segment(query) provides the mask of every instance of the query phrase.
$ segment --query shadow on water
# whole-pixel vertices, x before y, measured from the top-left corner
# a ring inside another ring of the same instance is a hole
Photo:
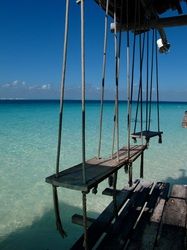
[[[185,169],[179,169],[180,173],[180,176],[176,178],[170,177],[166,178],[165,181],[165,182],[169,182],[171,185],[176,184],[187,185],[187,170]]]
[[[60,206],[61,210],[62,219],[64,228],[68,235],[65,239],[62,239],[56,229],[55,222],[55,218],[53,209],[45,212],[42,217],[35,219],[32,224],[21,228],[4,237],[0,236],[0,249],[3,250],[34,250],[32,249],[39,250],[68,250],[79,237],[83,233],[83,229],[79,226],[71,223],[71,216],[76,213],[79,214],[83,214],[81,209],[61,202]],[[187,184],[187,170],[182,168],[181,167],[179,177],[175,178],[170,176],[163,181],[168,182],[172,185],[175,184]],[[94,218],[98,216],[96,213],[91,212],[87,215]]]
[[[71,215],[75,213],[82,214],[82,209],[71,206],[67,204],[61,203],[60,205],[63,225],[65,230],[68,235],[64,240],[59,234],[56,229],[55,222],[54,212],[52,209],[44,213],[42,217],[35,220],[31,225],[20,228],[22,229],[17,230],[6,236],[3,240],[1,238],[0,249],[3,250],[29,250],[33,249],[38,250],[64,250],[69,249],[82,233],[83,229],[79,226],[71,223]],[[89,213],[89,216],[97,217],[96,213]]]

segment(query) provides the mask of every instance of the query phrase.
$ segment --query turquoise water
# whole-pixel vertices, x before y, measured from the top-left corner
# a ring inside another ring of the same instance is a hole
[[[28,250],[32,249],[47,250],[68,249],[83,231],[79,226],[71,224],[71,216],[75,213],[81,213],[81,193],[65,189],[60,189],[59,192],[61,209],[64,226],[68,234],[67,238],[63,240],[58,234],[55,228],[55,223],[53,209],[51,186],[45,182],[45,177],[55,172],[55,164],[57,141],[57,134],[59,103],[56,101],[0,101],[0,108],[0,205],[0,249],[7,250],[19,249]],[[163,130],[163,144],[158,144],[158,138],[153,138],[150,143],[149,149],[145,151],[145,179],[168,181],[172,183],[187,183],[187,156],[186,152],[187,138],[187,129],[182,129],[181,124],[184,112],[187,108],[187,103],[161,103],[160,108],[161,129]],[[63,151],[61,165],[62,169],[66,168],[81,161],[81,103],[77,101],[69,101],[65,103],[64,112],[63,141]],[[97,153],[99,122],[99,102],[88,102],[86,106],[86,137],[87,159],[96,155]],[[105,156],[111,154],[113,118],[114,107],[113,102],[106,102],[104,108],[104,126],[103,131],[102,154]],[[90,216],[96,217],[112,198],[103,196],[101,193],[108,183],[104,181],[99,187],[97,195],[91,194],[88,195],[88,212]],[[120,102],[120,145],[126,144],[126,103]],[[127,177],[122,169],[119,176],[118,187],[120,188],[127,184]],[[156,127],[155,104],[152,111],[151,127]],[[138,178],[139,170],[139,160],[134,165],[134,178]]]

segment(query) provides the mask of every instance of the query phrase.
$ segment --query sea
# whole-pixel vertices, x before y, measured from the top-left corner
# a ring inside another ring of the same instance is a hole
[[[59,101],[53,100],[0,100],[0,107],[0,250],[65,250],[70,248],[83,232],[82,227],[71,223],[72,214],[82,214],[82,199],[81,192],[63,188],[58,188],[59,192],[60,211],[64,228],[68,236],[63,240],[56,229],[51,185],[45,182],[46,177],[55,173],[58,133]],[[158,143],[158,136],[150,139],[149,146],[144,155],[144,179],[149,180],[183,184],[187,184],[187,130],[181,126],[184,113],[187,109],[187,103],[173,102],[161,102],[159,110],[160,114],[160,131],[163,131],[162,144]],[[82,153],[81,130],[81,101],[65,101],[63,116],[62,143],[60,167],[60,171],[81,162]],[[98,155],[100,101],[86,101],[86,160]],[[101,157],[111,157],[112,148],[115,106],[113,101],[104,101],[104,107],[101,152]],[[111,201],[111,197],[102,195],[102,191],[108,186],[107,179],[99,184],[97,195],[90,192],[87,196],[88,216],[95,218],[107,205]],[[119,127],[120,147],[127,144],[127,102],[119,102]],[[135,120],[139,131],[141,125],[145,127],[147,123],[145,114],[146,104],[142,104],[143,116],[142,120],[139,106],[137,120],[135,116],[137,104],[132,103],[131,132],[133,132]],[[150,129],[158,132],[157,106],[154,102],[151,108]],[[117,188],[128,186],[128,176],[122,168],[118,177]],[[133,165],[133,180],[139,178],[139,170],[140,160],[138,159]],[[142,142],[138,139],[137,144]]]

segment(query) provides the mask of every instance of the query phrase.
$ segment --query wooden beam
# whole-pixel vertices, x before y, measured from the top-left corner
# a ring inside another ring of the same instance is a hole
[[[134,23],[129,24],[128,27],[127,26],[127,24],[120,25],[118,22],[117,26],[117,31],[127,31],[127,28],[130,30],[134,31],[136,30],[141,31],[146,30],[152,28],[163,28],[170,27],[183,26],[187,25],[187,15],[180,15],[182,16],[177,16],[164,18],[160,18],[157,20],[150,20],[150,22],[148,24],[134,25]],[[113,33],[115,26],[115,24],[113,23],[111,23],[111,30]]]
[[[139,186],[137,190],[136,188],[131,198],[124,208],[122,212],[120,214],[116,219],[114,224],[112,228],[109,229],[107,234],[100,243],[98,247],[97,248],[98,250],[107,249],[124,249],[125,242],[126,242],[141,211],[148,197],[150,189],[151,189],[153,183],[149,182],[142,182],[142,186]]]
[[[106,188],[102,193],[103,195],[112,196],[114,195],[114,189],[108,188]],[[115,190],[116,194],[118,194],[122,191],[119,190]]]
[[[128,247],[126,246],[128,250],[143,249],[152,249],[154,248],[154,244],[156,237],[157,233],[157,229],[159,225],[160,224],[152,223],[150,222],[150,218],[153,212],[155,207],[158,203],[165,190],[169,191],[169,186],[164,183],[162,183],[158,182],[154,187],[151,193],[150,194],[150,198],[147,203],[146,206],[143,211],[142,215],[132,233],[131,238],[130,236]],[[146,229],[147,225],[149,227]]]
[[[175,185],[177,184],[173,185],[172,190],[170,196],[170,198],[174,198],[183,199],[187,200],[187,185]]]
[[[106,230],[110,227],[111,223],[114,218],[114,205],[112,201],[99,216],[95,221],[88,229],[88,239],[89,249],[92,249],[95,245],[96,243]],[[129,191],[130,190],[122,190],[116,198],[117,200],[117,210],[120,210],[124,204],[127,200],[127,199],[131,197],[135,188],[137,189],[139,184],[139,182],[137,182],[133,189]],[[71,250],[84,250],[83,243],[84,239],[83,234],[78,240],[71,248]]]
[[[83,216],[78,214],[74,214],[72,217],[72,223],[82,226],[84,226],[83,221]],[[94,218],[87,217],[87,225],[88,227],[96,220]]]

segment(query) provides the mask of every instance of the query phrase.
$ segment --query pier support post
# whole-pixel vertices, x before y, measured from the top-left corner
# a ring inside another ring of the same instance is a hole
[[[143,178],[144,172],[144,152],[142,152],[141,156],[140,169],[140,178]]]
[[[132,163],[129,163],[129,185],[131,188],[132,184]]]
[[[88,248],[88,244],[87,231],[87,208],[86,197],[86,193],[84,192],[82,192],[82,197],[83,213],[83,219],[84,235],[84,239],[83,246],[85,250],[89,249]]]

